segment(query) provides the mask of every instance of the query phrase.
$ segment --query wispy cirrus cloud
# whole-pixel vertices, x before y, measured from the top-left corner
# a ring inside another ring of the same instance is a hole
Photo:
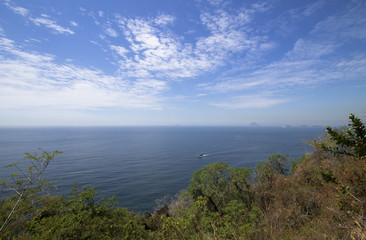
[[[247,27],[252,21],[252,16],[258,10],[251,8],[242,8],[233,14],[221,9],[216,10],[212,12],[208,12],[206,11],[201,14],[201,21],[207,28],[210,32],[209,36],[200,38],[196,43],[197,49],[200,53],[206,55],[211,59],[216,59],[217,62],[222,62],[229,61],[232,56],[236,54],[244,55],[248,55],[255,51],[258,55],[261,52],[266,51],[271,48],[271,43],[266,42],[266,36],[264,35],[259,36],[251,29]]]
[[[4,4],[15,13],[18,14],[22,15],[24,17],[28,15],[29,14],[29,10],[25,8],[17,6],[15,6],[9,1],[5,1]]]
[[[125,57],[126,55],[129,51],[125,48],[121,46],[111,45],[110,44],[110,48],[120,55],[120,56]]]
[[[243,104],[243,99],[248,100],[239,95],[241,91],[256,93],[254,99],[262,94],[266,96],[266,92],[271,91],[281,91],[295,88],[310,87],[329,82],[350,81],[360,79],[366,75],[366,55],[359,53],[344,55],[341,57],[333,55],[337,50],[345,46],[350,42],[359,39],[366,39],[366,30],[364,27],[366,24],[366,19],[362,13],[364,8],[359,6],[355,6],[345,11],[342,15],[332,16],[327,18],[315,25],[313,29],[305,36],[295,41],[292,49],[285,53],[281,59],[264,65],[257,69],[239,68],[228,72],[215,82],[204,83],[199,85],[205,92],[208,91],[219,93],[232,93],[240,97],[231,98],[218,104],[214,103],[215,106],[226,107],[234,106],[237,99],[236,106],[246,108],[248,104]],[[257,103],[279,104],[284,102],[268,95],[265,99],[274,101],[261,101],[264,99],[259,98]],[[308,14],[317,6],[302,9]],[[254,101],[244,101],[253,103],[253,106],[257,106]]]
[[[108,75],[97,69],[84,68],[71,64],[56,64],[52,55],[46,55],[35,52],[32,53],[24,51],[12,41],[4,37],[0,37],[0,50],[3,56],[0,60],[0,109],[6,109],[39,108],[52,110],[63,109],[96,109],[109,107],[120,108],[131,108],[162,109],[162,104],[159,94],[167,89],[166,83],[162,81],[152,79],[148,79],[133,81],[128,81],[117,75]]]
[[[252,20],[252,16],[257,11],[264,12],[267,6],[257,5],[249,9],[243,8],[230,13],[222,9],[218,9],[210,11],[203,10],[200,16],[200,22],[207,30],[207,34],[198,38],[194,41],[186,42],[182,36],[176,35],[170,27],[174,25],[175,17],[170,15],[162,14],[154,18],[129,18],[118,16],[115,22],[119,25],[119,36],[124,37],[127,43],[122,46],[118,46],[109,44],[109,48],[121,57],[118,61],[120,73],[128,77],[137,78],[150,78],[159,79],[165,82],[170,79],[176,79],[181,80],[196,77],[208,72],[214,72],[219,68],[228,64],[232,56],[239,54],[259,54],[268,51],[274,47],[273,41],[266,41],[266,36],[258,36],[247,26]],[[269,97],[260,102],[262,102],[261,106],[285,102],[281,100],[270,101]],[[224,107],[226,103],[217,103],[212,105]],[[213,90],[216,86],[206,86],[207,89]],[[111,28],[111,23],[107,22],[106,26]],[[241,101],[244,102],[244,97],[238,97]],[[243,102],[242,106],[246,106]]]
[[[326,1],[317,1],[314,3],[308,4],[304,6],[295,8],[291,8],[291,9],[282,13],[278,16],[265,24],[263,31],[267,32],[271,32],[278,36],[284,37],[288,37],[292,32],[296,31],[299,24],[305,19],[313,17],[321,9],[326,6]]]
[[[75,27],[79,26],[78,25],[78,23],[74,21],[70,21],[70,24]]]
[[[27,9],[22,7],[16,6],[8,0],[8,1],[5,2],[5,5],[15,13],[21,15],[29,20],[34,24],[37,26],[44,26],[52,30],[53,30],[54,33],[59,34],[74,34],[74,32],[68,28],[66,27],[62,27],[61,25],[57,24],[57,22],[51,19],[50,19],[48,15],[42,14],[41,17],[37,17],[33,18],[31,15],[30,11]],[[72,21],[69,23],[73,26],[77,26],[77,22]]]
[[[276,97],[271,94],[265,94],[263,93],[259,95],[250,95],[238,96],[232,97],[225,101],[221,102],[211,103],[211,105],[222,108],[233,109],[238,109],[259,108],[266,108],[283,103],[287,102],[290,100],[284,98],[280,98]]]
[[[212,5],[217,6],[223,3],[225,1],[223,0],[207,0],[208,3]]]
[[[148,76],[161,78],[180,79],[196,77],[206,72],[214,71],[221,66],[225,66],[232,55],[243,53],[243,51],[267,51],[272,45],[262,41],[260,37],[249,34],[245,26],[251,19],[250,14],[244,8],[232,14],[222,10],[216,10],[212,12],[203,11],[200,18],[201,24],[207,29],[208,34],[197,39],[193,42],[184,41],[183,37],[176,34],[168,27],[174,24],[175,18],[174,16],[162,14],[154,18],[131,18],[119,17],[117,20],[119,27],[128,43],[129,44],[122,46],[128,51],[123,51],[123,59],[119,60],[120,70],[129,76]]]
[[[175,17],[171,15],[162,14],[160,15],[154,19],[154,23],[161,26],[172,24],[173,24],[174,20],[175,22]]]
[[[118,35],[118,34],[113,28],[109,27],[105,29],[105,34],[106,34],[111,37],[117,37]]]
[[[63,27],[59,25],[53,20],[46,18],[42,17],[40,18],[29,18],[29,20],[38,26],[42,26],[42,25],[50,29],[54,30],[55,33],[64,34],[74,34],[74,32],[68,28]]]

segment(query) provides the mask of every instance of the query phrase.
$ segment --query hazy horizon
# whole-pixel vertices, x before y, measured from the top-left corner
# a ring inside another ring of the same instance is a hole
[[[247,128],[265,127],[272,128],[292,128],[290,127],[297,128],[319,128],[328,126],[326,125],[291,125],[287,124],[279,125],[258,125],[260,124],[254,125],[183,125],[179,124],[167,125],[88,125],[82,124],[84,125],[0,125],[0,128],[69,128],[67,127],[74,128],[81,128],[85,127],[86,128],[90,127],[92,128],[94,127],[99,128],[107,127],[105,128],[114,127],[127,127],[125,128],[132,127],[130,128],[139,127],[175,127],[193,127],[191,128],[200,127],[205,127],[209,128],[212,127],[216,127],[221,128],[219,127],[238,128],[242,127]],[[331,127],[338,127],[343,126],[348,124],[344,124],[342,125],[331,125]]]

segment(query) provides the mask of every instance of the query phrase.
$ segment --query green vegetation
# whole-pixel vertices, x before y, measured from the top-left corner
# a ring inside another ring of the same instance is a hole
[[[366,156],[366,128],[362,121],[353,114],[349,115],[350,122],[348,125],[349,128],[342,132],[336,129],[335,130],[327,126],[327,131],[330,137],[335,143],[334,148],[330,148],[325,144],[323,142],[322,146],[324,150],[332,152],[336,154],[344,154],[354,156],[360,158]]]
[[[42,156],[26,154],[26,158],[32,161],[30,168],[23,173],[17,165],[18,172],[3,181],[1,186],[15,193],[0,203],[0,239],[355,239],[366,239],[366,132],[364,123],[358,118],[351,114],[349,128],[340,130],[327,127],[327,132],[321,139],[311,141],[313,152],[295,160],[276,154],[272,155],[268,160],[260,163],[253,169],[233,168],[224,163],[211,164],[195,172],[188,188],[176,198],[167,203],[164,207],[154,213],[143,216],[119,207],[114,198],[95,201],[96,189],[75,186],[67,196],[50,195],[46,191],[52,186],[51,182],[38,179],[48,164],[59,152],[49,153],[43,152]]]

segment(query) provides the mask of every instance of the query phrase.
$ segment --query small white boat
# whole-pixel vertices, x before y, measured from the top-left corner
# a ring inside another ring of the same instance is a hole
[[[205,155],[201,153],[201,154],[198,155],[197,158],[203,158]]]

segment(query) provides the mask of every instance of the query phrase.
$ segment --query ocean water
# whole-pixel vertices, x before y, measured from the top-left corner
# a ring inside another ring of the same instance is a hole
[[[324,132],[324,128],[304,128],[256,127],[48,127],[34,128],[0,128],[0,180],[16,170],[2,167],[20,160],[24,162],[24,152],[34,153],[39,148],[49,151],[59,150],[64,152],[57,156],[44,173],[45,178],[57,181],[55,193],[61,194],[68,193],[75,183],[87,186],[94,186],[100,192],[97,197],[109,197],[116,195],[121,206],[139,212],[152,210],[156,205],[155,200],[168,195],[174,195],[187,187],[194,171],[214,162],[225,162],[234,167],[252,168],[261,161],[265,160],[274,153],[283,154],[287,153],[294,159],[312,150],[309,146],[305,144],[305,140],[315,138]],[[196,158],[199,153],[205,154],[205,158]]]

